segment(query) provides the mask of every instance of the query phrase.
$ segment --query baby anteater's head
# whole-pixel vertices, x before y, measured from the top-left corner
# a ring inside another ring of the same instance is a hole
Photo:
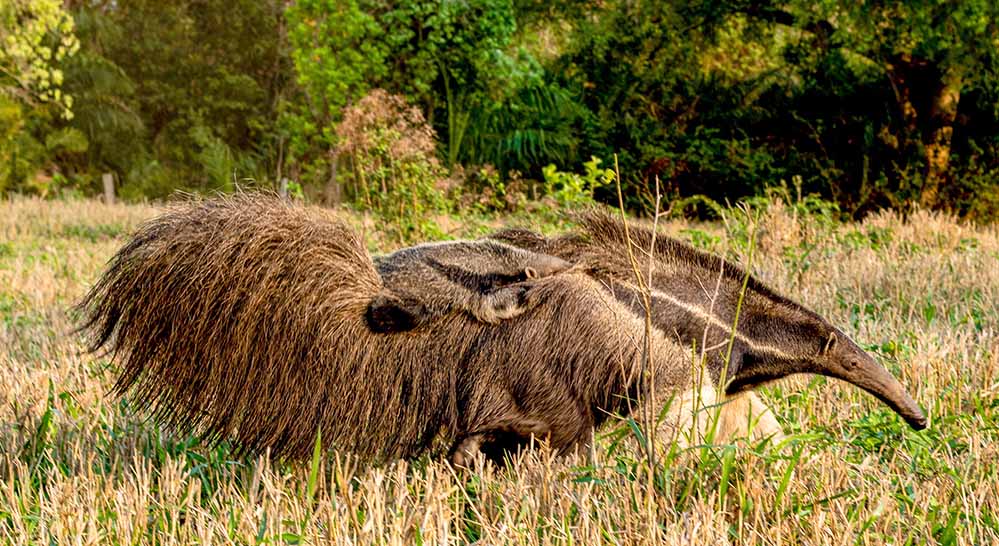
[[[554,275],[569,268],[571,264],[559,258],[522,249],[494,241],[452,241],[417,245],[374,259],[385,288],[369,304],[367,315],[368,325],[374,332],[391,333],[412,330],[436,317],[441,317],[453,311],[466,311],[482,322],[493,323],[519,315],[531,306],[531,292],[533,281]]]
[[[554,256],[530,251],[496,241],[484,240],[480,241],[461,241],[444,244],[445,254],[433,258],[439,264],[458,268],[466,273],[482,276],[488,287],[493,288],[501,285],[533,279],[548,277],[566,270],[572,265],[568,262]]]

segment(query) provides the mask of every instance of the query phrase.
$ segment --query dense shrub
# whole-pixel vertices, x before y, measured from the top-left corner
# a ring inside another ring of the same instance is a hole
[[[342,122],[337,127],[336,136],[339,143],[339,153],[348,158],[352,177],[351,194],[355,203],[393,221],[404,233],[421,230],[428,214],[444,206],[443,196],[438,187],[438,181],[444,176],[444,170],[435,156],[436,146],[435,134],[418,108],[408,105],[405,98],[376,88],[352,106],[345,109]]]

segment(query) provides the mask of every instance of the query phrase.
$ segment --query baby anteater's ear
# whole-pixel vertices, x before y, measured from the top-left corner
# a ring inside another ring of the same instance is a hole
[[[534,279],[552,276],[568,269],[573,265],[571,263],[554,256],[536,253],[530,253],[527,264],[524,269],[524,274],[527,279]]]
[[[413,329],[421,323],[421,314],[418,309],[406,304],[396,296],[390,293],[382,292],[373,298],[368,305],[365,318],[370,329],[377,333],[395,333],[408,331]]]

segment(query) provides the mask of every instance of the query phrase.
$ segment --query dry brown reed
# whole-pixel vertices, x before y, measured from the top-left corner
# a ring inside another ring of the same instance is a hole
[[[999,542],[999,236],[995,227],[966,225],[940,213],[878,213],[861,222],[827,227],[780,204],[772,204],[763,218],[764,235],[753,272],[824,316],[878,354],[928,408],[932,426],[915,434],[869,397],[848,386],[824,385],[822,378],[793,378],[763,392],[789,436],[784,446],[761,450],[742,444],[684,450],[668,460],[657,485],[648,483],[635,450],[616,429],[599,439],[593,465],[535,450],[506,468],[456,475],[447,463],[431,460],[361,469],[342,454],[321,460],[313,481],[309,465],[279,465],[267,457],[235,461],[224,447],[212,450],[166,433],[105,396],[115,378],[103,360],[84,356],[65,310],[86,291],[133,227],[158,211],[150,207],[19,199],[0,203],[0,543],[19,544],[457,544],[753,544],[770,545],[991,544]],[[741,251],[735,232],[717,224],[663,223],[666,231],[737,259]],[[655,492],[651,515],[641,500],[651,488]]]

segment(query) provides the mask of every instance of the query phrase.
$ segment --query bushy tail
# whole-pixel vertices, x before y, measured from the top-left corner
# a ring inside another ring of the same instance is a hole
[[[240,448],[253,452],[271,446],[281,455],[301,456],[308,453],[318,428],[339,418],[334,413],[350,404],[330,408],[330,400],[344,397],[343,384],[323,379],[342,376],[344,340],[359,341],[368,335],[362,318],[368,301],[382,285],[362,242],[351,228],[320,210],[286,204],[271,196],[241,195],[182,204],[145,224],[112,259],[105,273],[78,306],[85,318],[80,330],[88,334],[90,351],[109,350],[120,374],[114,388],[117,394],[129,393],[131,402],[179,432],[199,433],[210,443],[234,436]]]

